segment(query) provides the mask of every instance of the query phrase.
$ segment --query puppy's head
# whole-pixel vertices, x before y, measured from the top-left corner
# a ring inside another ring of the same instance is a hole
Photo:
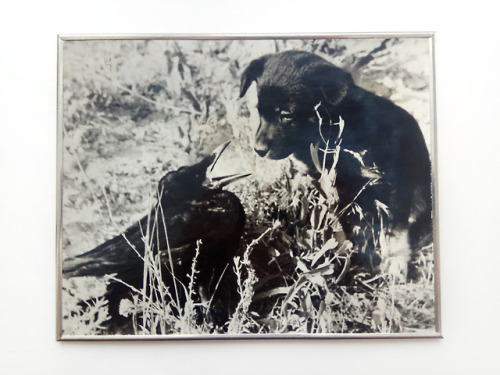
[[[314,108],[319,102],[329,109],[341,103],[345,97],[348,89],[353,83],[351,76],[346,72],[336,67],[320,57],[311,53],[296,51],[288,51],[282,53],[264,56],[251,62],[242,75],[240,90],[240,97],[244,96],[251,84],[257,82],[260,122],[255,141],[255,150],[260,156],[275,159],[281,159],[293,154],[303,160],[309,153],[309,145],[315,141],[319,135],[318,126],[318,117]]]

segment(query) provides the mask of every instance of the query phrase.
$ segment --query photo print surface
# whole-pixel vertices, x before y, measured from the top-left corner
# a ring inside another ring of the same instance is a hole
[[[366,337],[439,336],[436,205],[432,35],[401,35],[318,37],[89,38],[61,37],[59,48],[59,91],[58,324],[58,339],[145,338]]]

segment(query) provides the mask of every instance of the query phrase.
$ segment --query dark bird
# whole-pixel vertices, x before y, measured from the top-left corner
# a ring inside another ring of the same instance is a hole
[[[216,178],[207,178],[229,141],[196,164],[180,168],[165,175],[158,184],[157,201],[150,213],[123,233],[109,240],[88,252],[65,261],[63,267],[63,273],[66,278],[78,276],[96,276],[115,275],[108,287],[106,295],[109,302],[109,312],[112,319],[118,322],[124,318],[120,313],[120,301],[130,296],[131,290],[130,286],[138,290],[144,287],[151,295],[151,283],[159,282],[154,277],[154,271],[145,272],[145,259],[159,259],[161,280],[168,289],[170,297],[179,309],[186,302],[186,291],[193,275],[196,288],[195,294],[198,300],[211,299],[210,314],[215,324],[222,325],[228,318],[236,306],[238,301],[234,276],[231,265],[233,257],[238,253],[240,240],[245,226],[245,212],[238,197],[234,194],[222,189],[227,184],[249,175],[234,175]],[[197,272],[193,273],[193,261]]]

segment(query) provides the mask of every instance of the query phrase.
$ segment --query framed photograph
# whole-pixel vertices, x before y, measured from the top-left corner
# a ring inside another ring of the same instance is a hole
[[[57,236],[58,340],[114,339],[311,338],[440,337],[438,259],[433,34],[285,35],[256,36],[194,35],[60,36],[59,41],[58,81],[58,179]]]

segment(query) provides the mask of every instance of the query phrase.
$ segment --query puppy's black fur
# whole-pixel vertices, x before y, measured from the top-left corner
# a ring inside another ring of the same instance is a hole
[[[298,51],[289,51],[262,57],[251,62],[244,72],[241,80],[240,97],[244,96],[253,81],[257,82],[260,122],[255,141],[255,150],[260,156],[272,159],[282,159],[292,154],[310,167],[310,172],[315,170],[310,151],[310,144],[324,146],[320,137],[318,116],[314,107],[321,103],[318,110],[322,118],[323,133],[327,135],[329,130],[339,128],[329,126],[330,121],[337,122],[340,116],[345,122],[341,144],[342,149],[336,168],[336,188],[338,192],[340,209],[346,206],[357,196],[356,201],[368,217],[376,218],[381,206],[377,201],[388,207],[390,213],[386,229],[389,236],[389,246],[392,252],[405,251],[409,253],[431,237],[432,230],[431,207],[431,169],[428,151],[421,131],[415,119],[407,112],[390,101],[356,86],[350,74],[314,54]],[[346,214],[340,218],[346,234],[352,234],[355,224]],[[380,178],[377,182],[365,186],[373,176],[375,170]],[[373,265],[374,261],[372,256],[369,261]]]

